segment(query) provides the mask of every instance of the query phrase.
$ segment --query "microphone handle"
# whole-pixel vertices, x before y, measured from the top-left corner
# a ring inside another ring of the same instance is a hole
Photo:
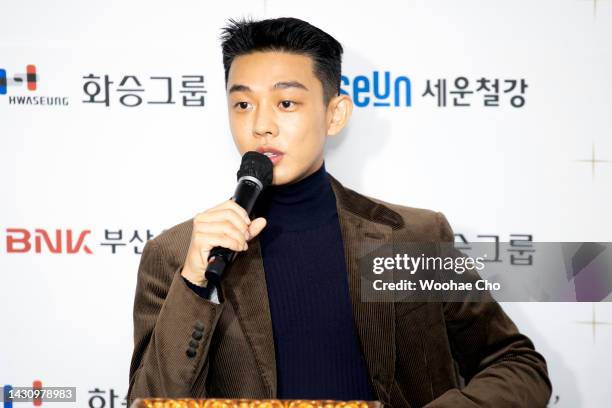
[[[211,283],[216,286],[218,285],[226,268],[235,258],[236,252],[230,249],[222,247],[214,247],[211,251],[208,257],[208,264],[205,273],[205,278]],[[246,210],[247,214],[251,214],[252,210],[259,195],[262,190],[262,186],[258,179],[251,177],[244,177],[239,180],[233,198],[236,203]]]

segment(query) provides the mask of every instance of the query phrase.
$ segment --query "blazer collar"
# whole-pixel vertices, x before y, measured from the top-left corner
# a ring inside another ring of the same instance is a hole
[[[388,405],[390,392],[394,377],[395,357],[395,309],[392,302],[361,302],[360,287],[359,259],[372,249],[392,241],[392,230],[401,227],[403,219],[391,209],[345,187],[328,173],[332,188],[335,195],[348,275],[349,291],[352,303],[353,317],[372,384],[380,401]],[[257,362],[259,373],[266,387],[265,394],[270,398],[277,398],[277,378],[272,326],[259,236],[251,240],[248,251],[239,254],[221,283],[223,294],[232,305]]]

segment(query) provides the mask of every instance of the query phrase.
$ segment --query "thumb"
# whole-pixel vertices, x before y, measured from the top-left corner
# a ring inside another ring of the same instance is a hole
[[[265,218],[261,217],[260,217],[251,221],[251,222],[249,226],[249,232],[250,236],[249,240],[250,240],[259,234],[263,229],[266,226],[267,222]]]

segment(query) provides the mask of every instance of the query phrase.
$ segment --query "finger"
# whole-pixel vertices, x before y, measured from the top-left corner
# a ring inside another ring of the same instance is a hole
[[[237,229],[243,233],[247,231],[248,225],[241,216],[231,209],[220,209],[211,212],[207,212],[205,216],[201,218],[196,222],[200,223],[202,222],[211,223],[216,222],[227,221],[231,222]]]
[[[255,219],[251,222],[248,232],[250,237],[246,240],[249,240],[255,237],[264,229],[267,224],[266,218],[260,217]]]
[[[231,199],[223,202],[202,212],[198,214],[193,218],[199,220],[206,217],[208,213],[211,213],[220,210],[227,209],[231,209],[235,211],[248,225],[251,221],[246,211],[246,210],[239,205]]]
[[[250,218],[248,214],[244,208],[239,205],[232,199],[229,200],[221,204],[221,208],[225,208],[232,209],[238,213],[245,221],[245,222],[250,223]]]
[[[223,234],[214,234],[210,234],[202,235],[199,234],[195,237],[201,237],[201,247],[206,249],[209,251],[213,248],[218,246],[236,251],[244,251],[246,243],[242,243],[227,235]]]
[[[229,236],[240,243],[243,246],[246,241],[247,233],[239,230],[230,222],[226,220],[215,222],[210,223],[206,222],[197,223],[196,227],[195,232],[203,235],[212,234],[224,234]]]

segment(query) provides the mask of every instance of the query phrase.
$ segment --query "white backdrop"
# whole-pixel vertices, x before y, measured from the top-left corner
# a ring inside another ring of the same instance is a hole
[[[345,47],[343,90],[365,106],[356,108],[348,128],[327,144],[326,169],[348,187],[385,201],[443,211],[456,231],[470,241],[483,240],[477,235],[494,235],[507,242],[512,234],[532,234],[534,241],[612,241],[612,101],[612,2],[592,0],[490,1],[318,2],[248,1],[110,2],[38,1],[3,3],[3,21],[0,25],[0,68],[8,83],[3,93],[0,70],[0,305],[3,325],[0,340],[0,385],[27,386],[39,379],[46,386],[77,386],[77,407],[100,407],[104,396],[105,407],[121,406],[127,391],[132,342],[132,307],[141,242],[149,233],[154,236],[227,198],[228,191],[210,187],[213,175],[231,190],[240,158],[232,142],[227,121],[219,33],[228,18],[293,16],[306,20],[335,36]],[[612,306],[608,303],[504,303],[505,309],[547,359],[554,388],[550,407],[603,407],[612,405],[609,364],[612,360]],[[443,79],[451,92],[458,77],[468,79],[467,106],[453,106],[454,94],[448,94],[445,106],[438,106],[438,98],[424,95],[427,85]],[[109,103],[89,103],[84,87],[90,75],[109,81]],[[485,90],[477,91],[480,78],[500,81],[499,106],[484,106]],[[374,76],[383,79],[387,71],[391,80],[390,97],[377,97],[373,88]],[[64,243],[58,253],[51,253],[39,228],[53,239],[58,229]],[[411,103],[406,107],[405,80],[395,95],[393,83],[402,76],[410,79]],[[183,95],[195,90],[205,106],[183,106]],[[26,66],[33,65],[37,73],[36,90],[26,88]],[[119,98],[132,92],[142,97],[142,104],[129,108]],[[528,88],[504,93],[512,80],[524,80]],[[188,89],[190,76],[203,76],[203,89]],[[523,107],[511,106],[515,95],[525,98]],[[69,230],[74,245],[65,245]]]

